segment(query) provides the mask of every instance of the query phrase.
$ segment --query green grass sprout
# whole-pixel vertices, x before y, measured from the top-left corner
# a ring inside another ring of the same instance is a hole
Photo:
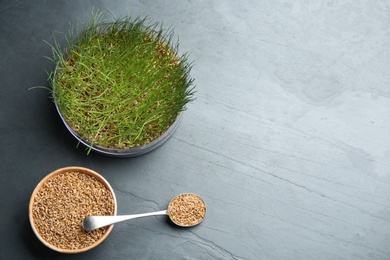
[[[65,36],[66,44],[65,52],[56,39],[51,45],[52,55],[51,60],[57,64],[55,71],[48,73],[53,97],[62,115],[70,127],[83,139],[91,144],[108,148],[125,149],[146,145],[163,134],[174,123],[178,116],[194,98],[193,79],[189,76],[193,65],[189,60],[188,54],[179,55],[178,49],[179,45],[174,39],[173,29],[164,30],[161,23],[150,23],[149,19],[138,17],[134,19],[127,17],[118,20],[112,23],[108,23],[102,18],[104,13],[94,12],[90,21],[80,31],[79,26],[70,25],[69,33]]]

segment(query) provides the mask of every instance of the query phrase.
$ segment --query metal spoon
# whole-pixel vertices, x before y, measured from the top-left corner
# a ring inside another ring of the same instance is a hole
[[[188,227],[196,225],[203,221],[206,211],[206,207],[204,202],[198,195],[190,193],[184,193],[186,194],[181,194],[172,199],[168,206],[168,209],[160,211],[140,214],[127,215],[115,216],[89,216],[83,219],[83,227],[85,231],[90,231],[106,226],[123,221],[138,218],[150,216],[164,215],[168,215],[173,223],[179,226]],[[188,209],[188,214],[184,211]]]

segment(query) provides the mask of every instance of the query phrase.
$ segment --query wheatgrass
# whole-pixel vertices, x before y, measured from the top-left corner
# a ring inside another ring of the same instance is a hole
[[[188,60],[188,54],[179,55],[178,48],[179,44],[173,41],[173,30],[164,31],[159,23],[148,25],[149,20],[145,18],[125,18],[109,24],[105,24],[100,13],[94,15],[90,23],[79,33],[76,29],[72,28],[68,37],[73,41],[69,40],[64,55],[58,43],[52,45],[54,57],[57,67],[50,77],[54,98],[62,115],[68,124],[81,138],[91,144],[108,148],[114,148],[125,149],[145,145],[162,135],[175,121],[181,111],[185,110],[187,104],[193,100],[194,89],[192,85],[194,80],[189,76],[192,65]]]

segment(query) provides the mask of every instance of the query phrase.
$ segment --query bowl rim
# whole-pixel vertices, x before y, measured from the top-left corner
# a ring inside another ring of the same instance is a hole
[[[114,225],[110,225],[105,233],[97,241],[90,245],[86,247],[79,249],[65,249],[59,248],[51,244],[44,240],[34,225],[33,218],[32,210],[35,198],[36,195],[44,183],[51,178],[59,174],[64,173],[77,171],[78,172],[92,176],[102,183],[108,188],[112,195],[114,200],[114,211],[113,216],[117,215],[117,201],[114,190],[106,179],[101,175],[95,171],[84,167],[76,166],[67,166],[53,171],[47,175],[38,183],[33,192],[30,199],[29,206],[29,221],[33,231],[39,240],[47,247],[53,250],[61,253],[65,253],[72,254],[84,252],[96,247],[106,239],[112,230]]]

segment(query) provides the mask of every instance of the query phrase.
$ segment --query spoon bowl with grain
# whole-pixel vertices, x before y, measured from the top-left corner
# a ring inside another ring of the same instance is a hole
[[[168,206],[168,209],[159,211],[139,214],[126,215],[108,216],[89,216],[83,219],[83,227],[85,231],[90,231],[113,224],[124,221],[143,217],[163,215],[168,215],[171,221],[175,224],[181,227],[189,227],[194,226],[202,222],[205,216],[206,212],[206,206],[202,198],[195,194],[191,193],[185,193],[178,195],[171,200]]]

